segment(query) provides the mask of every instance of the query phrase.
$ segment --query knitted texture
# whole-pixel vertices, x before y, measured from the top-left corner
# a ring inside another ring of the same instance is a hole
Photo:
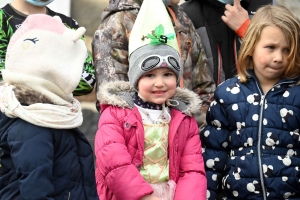
[[[5,68],[2,72],[3,76],[3,80],[7,83],[15,85],[23,85],[48,97],[56,104],[60,105],[71,102],[73,96],[72,93],[80,81],[87,50],[84,42],[80,38],[85,32],[85,28],[79,28],[77,31],[66,28],[59,18],[41,14],[37,14],[28,16],[21,26],[12,37],[8,47],[6,58],[6,64]]]
[[[172,65],[168,64],[164,67],[169,69],[171,70],[176,74],[177,78],[177,82],[179,81],[182,74],[182,66],[181,68],[179,53],[173,48],[168,45],[162,45],[164,44],[160,45],[147,45],[140,48],[136,50],[130,55],[129,62],[129,67],[128,76],[130,84],[135,88],[137,88],[137,83],[140,77],[144,74],[154,69],[160,68],[162,67],[161,65],[157,65],[152,68],[148,71],[142,69],[142,63],[149,57],[153,56],[164,57],[168,57],[170,56],[176,59],[178,64],[180,65],[180,69],[174,68]]]

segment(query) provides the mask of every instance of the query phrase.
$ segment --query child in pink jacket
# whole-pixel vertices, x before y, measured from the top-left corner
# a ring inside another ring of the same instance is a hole
[[[103,83],[99,89],[98,99],[101,104],[101,115],[95,140],[96,172],[97,191],[101,200],[186,200],[206,200],[206,180],[200,140],[196,121],[192,116],[198,112],[201,102],[195,93],[186,89],[176,88],[182,75],[182,69],[175,32],[169,17],[163,17],[168,14],[161,0],[145,0],[140,11],[131,33],[129,43],[129,82],[120,81]],[[153,14],[151,8],[155,8],[155,14]]]

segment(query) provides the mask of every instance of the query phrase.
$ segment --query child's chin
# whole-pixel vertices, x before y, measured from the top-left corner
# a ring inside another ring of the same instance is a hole
[[[158,104],[162,104],[166,102],[167,99],[156,99],[158,100],[154,100],[152,103]]]

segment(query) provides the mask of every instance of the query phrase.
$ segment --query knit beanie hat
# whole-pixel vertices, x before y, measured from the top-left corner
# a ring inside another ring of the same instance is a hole
[[[12,37],[8,45],[5,64],[5,68],[2,72],[4,82],[14,85],[21,85],[38,92],[50,98],[56,105],[62,105],[71,102],[73,97],[72,93],[78,84],[80,80],[87,51],[86,45],[81,38],[85,31],[83,27],[76,30],[72,30],[66,27],[58,16],[53,17],[42,14],[37,14],[33,15],[29,15]]]
[[[154,69],[165,67],[170,69],[177,75],[177,83],[180,79],[182,74],[182,67],[180,63],[180,58],[178,45],[174,28],[166,7],[162,0],[144,0],[142,4],[139,12],[129,37],[129,68],[128,75],[130,84],[136,89],[138,81],[142,75]]]

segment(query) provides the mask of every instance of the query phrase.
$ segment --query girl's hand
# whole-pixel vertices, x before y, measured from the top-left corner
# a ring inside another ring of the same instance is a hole
[[[146,195],[148,196],[144,196],[144,197],[140,199],[143,200],[162,200],[152,195]]]

